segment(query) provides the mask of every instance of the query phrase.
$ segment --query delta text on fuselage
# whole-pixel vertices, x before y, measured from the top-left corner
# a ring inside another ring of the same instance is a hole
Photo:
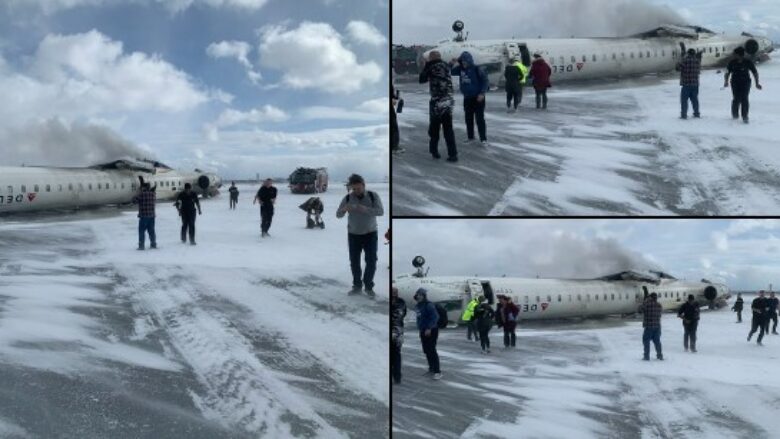
[[[27,212],[46,210],[73,209],[105,205],[121,205],[131,203],[139,188],[139,176],[155,187],[158,200],[174,199],[185,183],[190,183],[194,191],[205,196],[215,195],[221,185],[221,179],[217,175],[197,170],[189,172],[175,170],[158,162],[148,160],[123,159],[86,168],[42,167],[0,167],[0,214],[6,213]]]

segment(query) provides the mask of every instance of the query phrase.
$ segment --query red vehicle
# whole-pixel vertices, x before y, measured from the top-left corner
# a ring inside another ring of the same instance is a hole
[[[326,192],[328,185],[328,176],[326,168],[307,168],[299,167],[289,176],[289,186],[292,193],[297,194],[308,194]]]

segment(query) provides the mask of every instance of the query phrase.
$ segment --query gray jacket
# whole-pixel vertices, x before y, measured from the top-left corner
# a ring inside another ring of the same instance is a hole
[[[337,217],[341,218],[345,215],[341,211],[347,204],[354,206],[360,205],[366,208],[365,212],[349,211],[348,224],[348,233],[360,235],[378,231],[376,217],[384,214],[383,206],[380,198],[377,193],[366,190],[362,198],[358,198],[355,194],[349,194],[342,199],[337,211]],[[370,194],[373,193],[373,202]]]

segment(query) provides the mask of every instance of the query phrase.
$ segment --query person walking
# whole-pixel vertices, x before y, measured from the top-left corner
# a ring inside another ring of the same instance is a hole
[[[464,97],[463,101],[468,142],[474,140],[474,121],[476,121],[479,138],[483,146],[487,146],[486,125],[484,113],[486,105],[485,96],[489,87],[489,82],[487,74],[484,68],[475,64],[473,57],[468,51],[465,51],[456,59],[451,60],[451,75],[460,77],[460,90]]]
[[[658,360],[663,360],[661,339],[661,318],[663,310],[662,306],[657,300],[657,294],[653,291],[645,301],[640,312],[643,312],[643,336],[642,338],[644,350],[643,361],[649,361],[650,341],[653,342]]]
[[[751,305],[752,313],[751,330],[747,338],[748,343],[754,334],[758,329],[759,333],[757,340],[757,345],[762,346],[762,341],[765,331],[765,326],[764,321],[767,314],[767,305],[765,296],[765,292],[761,290],[758,297],[754,298]]]
[[[393,286],[391,293],[391,375],[395,384],[400,384],[402,376],[401,370],[402,366],[401,348],[403,344],[404,326],[404,319],[407,313],[407,308],[404,300],[398,296],[399,290]]]
[[[729,87],[729,79],[731,79],[731,86],[733,97],[731,110],[733,119],[738,119],[740,112],[744,123],[749,123],[749,96],[751,85],[750,73],[752,72],[758,90],[763,90],[759,82],[759,75],[755,65],[751,60],[745,58],[745,49],[742,47],[737,47],[734,51],[735,58],[728,63],[724,80],[724,88]]]
[[[769,333],[769,321],[773,321],[772,334],[776,335],[779,333],[776,331],[778,322],[778,299],[776,296],[774,291],[771,291],[768,299],[767,300],[767,305],[768,317],[766,320],[767,323],[765,332]]]
[[[678,318],[683,319],[684,337],[684,348],[687,353],[690,345],[690,352],[696,353],[696,333],[698,324],[700,317],[700,311],[699,304],[695,301],[695,297],[692,294],[688,296],[688,301],[680,307],[678,311]]]
[[[737,313],[738,320],[737,323],[742,323],[743,299],[741,293],[737,293],[737,298],[734,305],[733,304],[732,311],[733,311]]]
[[[515,333],[518,317],[519,319],[519,309],[512,301],[511,297],[505,295],[503,298],[502,311],[503,315],[502,316],[504,335],[504,348],[516,347],[516,333]]]
[[[416,320],[423,351],[426,356],[428,367],[428,372],[434,380],[440,380],[442,376],[440,368],[439,358],[436,347],[438,336],[438,324],[439,316],[435,307],[427,298],[427,291],[423,288],[419,288],[414,295],[414,299],[417,303],[415,308],[416,314]]]
[[[253,204],[260,202],[261,218],[261,236],[266,237],[270,236],[268,232],[271,226],[274,210],[275,201],[277,196],[277,188],[273,186],[273,179],[267,178],[257,193],[255,198]]]
[[[516,58],[512,58],[511,63],[507,64],[504,71],[506,98],[507,113],[516,112],[522,100],[522,86],[526,79],[527,75],[527,68]]]
[[[481,348],[483,354],[490,354],[490,346],[489,333],[493,325],[495,314],[491,306],[482,299],[481,302],[476,308],[474,312],[474,316],[476,321],[476,327],[479,333],[479,337]]]
[[[233,210],[235,209],[237,204],[239,192],[238,188],[236,187],[235,182],[231,182],[231,185],[228,191],[229,193],[229,197],[230,209]]]
[[[476,327],[476,322],[474,318],[474,312],[480,301],[478,297],[473,297],[468,303],[464,311],[462,316],[462,320],[466,322],[467,326],[467,339],[471,341],[473,332],[475,342],[476,341],[479,341],[479,336]]]
[[[699,80],[701,69],[701,59],[703,52],[696,53],[696,50],[691,48],[687,52],[686,56],[677,64],[676,70],[680,72],[680,79],[681,91],[680,95],[681,107],[681,119],[687,119],[688,105],[689,99],[693,108],[693,118],[700,118],[698,94],[699,90]]]
[[[349,178],[348,185],[350,191],[341,202],[336,213],[337,218],[343,218],[348,212],[348,239],[350,263],[353,278],[351,294],[359,294],[364,286],[367,295],[374,297],[374,277],[376,269],[378,246],[377,217],[384,215],[382,201],[376,192],[366,190],[365,182],[362,176],[353,173]],[[361,270],[360,253],[364,254],[365,264],[365,271]]]
[[[447,148],[448,156],[447,160],[451,162],[458,162],[458,156],[454,133],[452,116],[454,107],[453,88],[449,65],[442,60],[439,51],[430,51],[427,61],[419,77],[419,83],[429,83],[430,100],[429,105],[429,124],[428,133],[430,138],[429,143],[429,151],[435,160],[441,157],[438,151],[439,135],[442,130]]]
[[[551,83],[550,79],[552,74],[552,70],[549,64],[544,59],[541,54],[538,52],[533,55],[534,59],[529,73],[536,95],[536,109],[546,109],[548,100],[547,95],[547,89],[551,87]]]
[[[196,245],[195,238],[195,228],[196,210],[198,215],[202,214],[200,205],[197,194],[193,191],[190,183],[185,183],[184,189],[177,197],[175,204],[182,220],[181,235],[181,239],[182,243],[186,243],[187,234],[189,234],[189,239],[190,245]]]
[[[138,219],[139,217],[138,230],[139,239],[138,242],[138,250],[145,250],[145,242],[146,232],[149,236],[150,244],[150,249],[157,249],[155,227],[156,184],[153,189],[148,182],[141,181],[140,188],[140,192],[134,197],[133,202],[138,204]]]
[[[390,138],[391,152],[395,154],[403,153],[405,150],[400,147],[400,133],[397,118],[396,107],[399,113],[403,107],[403,100],[400,99],[400,92],[395,88],[394,83],[391,83],[390,90],[391,94],[390,117]]]

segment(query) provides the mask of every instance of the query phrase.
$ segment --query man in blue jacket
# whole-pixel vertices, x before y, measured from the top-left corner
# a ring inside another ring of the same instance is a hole
[[[419,288],[414,295],[414,299],[417,303],[416,308],[416,320],[423,349],[426,356],[429,367],[428,374],[432,374],[432,377],[435,381],[441,379],[441,375],[439,363],[439,358],[436,349],[436,345],[438,337],[438,313],[434,305],[427,300],[427,291],[423,288]]]
[[[451,75],[460,77],[460,90],[464,97],[464,109],[466,122],[468,142],[474,139],[474,119],[475,115],[480,140],[483,146],[487,146],[486,127],[484,115],[485,107],[485,95],[488,90],[488,77],[485,71],[482,67],[475,65],[472,55],[468,51],[464,51],[459,58],[451,60]]]

